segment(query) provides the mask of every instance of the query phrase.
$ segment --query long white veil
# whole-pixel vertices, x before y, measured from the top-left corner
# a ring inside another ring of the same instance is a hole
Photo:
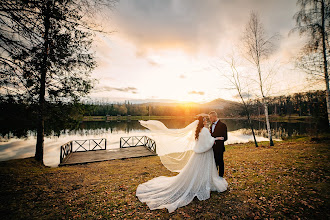
[[[168,169],[173,172],[180,172],[189,160],[192,154],[192,150],[196,142],[195,139],[195,131],[198,124],[198,120],[196,120],[184,128],[180,129],[168,129],[162,122],[155,120],[141,121],[140,119],[140,124],[145,127],[151,131],[150,137],[156,142],[156,152],[160,158],[164,166]]]

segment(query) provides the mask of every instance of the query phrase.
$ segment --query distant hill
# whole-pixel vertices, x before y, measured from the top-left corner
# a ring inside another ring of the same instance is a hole
[[[187,103],[175,102],[173,99],[172,102],[160,102],[162,101],[156,102],[150,102],[142,103],[139,105],[143,105],[162,106],[173,106],[184,105],[188,105],[191,107],[207,108],[218,109],[222,109],[235,105],[240,105],[240,103],[219,98],[209,102],[205,103],[185,102]]]
[[[217,99],[216,99],[212,101],[202,104],[204,107],[216,109],[224,109],[225,107],[229,107],[235,105],[241,105],[240,103],[233,101],[226,100],[224,99],[219,98]]]

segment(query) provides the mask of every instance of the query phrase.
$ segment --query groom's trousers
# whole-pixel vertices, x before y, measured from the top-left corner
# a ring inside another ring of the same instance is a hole
[[[224,123],[219,120],[216,125],[213,132],[212,131],[212,127],[210,127],[210,130],[212,137],[222,137],[225,139],[223,140],[217,140],[213,146],[214,156],[216,164],[217,167],[219,172],[219,176],[223,177],[224,173],[224,164],[223,155],[225,151],[225,148],[224,143],[227,139],[227,127]]]
[[[224,152],[222,148],[216,147],[213,148],[214,152],[214,156],[216,165],[218,170],[219,176],[223,177],[224,175],[224,163],[223,156]]]

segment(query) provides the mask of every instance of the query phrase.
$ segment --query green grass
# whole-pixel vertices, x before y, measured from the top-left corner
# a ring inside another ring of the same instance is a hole
[[[137,185],[160,175],[176,175],[166,169],[161,163],[158,157],[152,157],[118,160],[82,165],[54,168],[48,168],[37,165],[32,158],[0,162],[0,181],[1,185],[0,196],[0,211],[2,219],[130,219],[180,219],[184,218],[217,219],[270,219],[275,218],[298,219],[329,219],[329,179],[330,175],[329,156],[330,141],[326,138],[321,138],[316,141],[310,141],[310,137],[276,142],[276,147],[268,147],[266,142],[260,144],[260,148],[255,148],[252,143],[227,146],[225,154],[225,177],[229,184],[228,190],[223,193],[211,192],[211,198],[205,201],[194,201],[170,214],[165,209],[152,211],[134,196]]]

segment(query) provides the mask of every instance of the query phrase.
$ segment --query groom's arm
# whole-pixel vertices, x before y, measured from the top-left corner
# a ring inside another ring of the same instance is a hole
[[[227,126],[224,124],[222,124],[222,125],[218,131],[216,137],[219,137],[219,140],[224,141],[226,141],[228,139],[227,130]]]
[[[226,141],[228,139],[227,128],[227,127],[224,123],[223,126],[223,134],[224,140],[222,141]]]

